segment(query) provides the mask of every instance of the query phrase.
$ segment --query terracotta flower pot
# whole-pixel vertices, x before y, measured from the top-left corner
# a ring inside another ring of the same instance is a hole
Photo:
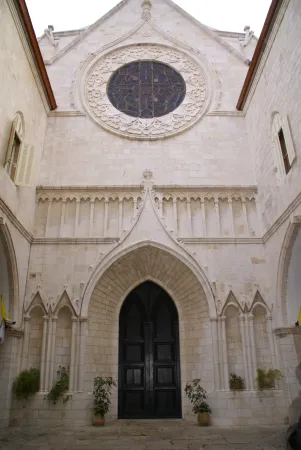
[[[98,414],[94,414],[93,417],[93,425],[96,426],[104,426],[105,422],[105,420],[104,416]]]
[[[210,417],[209,412],[200,412],[202,413],[198,413],[198,422],[200,426],[209,426],[210,422]]]

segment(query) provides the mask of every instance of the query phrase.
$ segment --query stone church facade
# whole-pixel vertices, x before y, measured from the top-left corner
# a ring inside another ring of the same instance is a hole
[[[51,425],[91,424],[93,378],[98,375],[113,376],[119,384],[113,394],[110,418],[173,417],[194,418],[184,391],[185,383],[200,377],[208,395],[213,424],[222,426],[288,423],[299,416],[301,329],[295,325],[301,305],[301,214],[300,165],[301,149],[300,94],[300,40],[301,8],[298,0],[273,0],[259,41],[247,26],[244,33],[219,31],[199,23],[170,0],[124,0],[88,28],[56,33],[50,25],[37,42],[24,0],[6,0],[1,3],[1,49],[5,63],[0,66],[1,91],[0,174],[0,288],[10,317],[17,321],[0,346],[0,424]],[[20,370],[33,367],[41,370],[40,392],[23,408],[12,398],[11,385]],[[70,398],[66,403],[50,404],[44,399],[56,380],[59,365],[68,369]],[[257,368],[281,370],[283,377],[273,389],[256,391]],[[245,390],[233,393],[228,386],[231,372],[244,378]]]

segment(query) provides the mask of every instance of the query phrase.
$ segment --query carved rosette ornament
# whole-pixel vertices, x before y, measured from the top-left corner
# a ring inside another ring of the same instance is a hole
[[[87,110],[95,121],[107,130],[124,137],[150,140],[168,137],[179,133],[190,127],[205,114],[208,103],[208,91],[205,73],[202,68],[196,61],[180,51],[163,45],[147,44],[142,44],[114,50],[98,59],[87,72],[84,83],[84,102]],[[132,117],[121,112],[114,107],[107,96],[107,85],[113,73],[121,67],[131,62],[144,60],[161,62],[168,65],[180,73],[186,83],[186,95],[181,105],[171,112],[161,117],[148,118]]]

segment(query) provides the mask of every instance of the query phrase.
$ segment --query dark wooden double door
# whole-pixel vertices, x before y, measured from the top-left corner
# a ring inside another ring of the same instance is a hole
[[[164,290],[154,283],[147,281],[140,285],[129,294],[121,309],[119,327],[119,391],[118,406],[119,418],[181,418],[180,370],[179,363],[179,331],[177,310],[172,300]]]

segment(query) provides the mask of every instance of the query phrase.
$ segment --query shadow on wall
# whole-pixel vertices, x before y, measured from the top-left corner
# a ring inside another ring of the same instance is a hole
[[[289,407],[289,413],[290,423],[297,423],[301,415],[301,389],[298,396],[294,399]],[[295,370],[296,377],[300,385],[301,385],[301,361],[298,365]],[[300,348],[296,349],[299,357],[299,362],[301,357],[301,352],[300,354],[301,348],[301,342],[298,342]]]

